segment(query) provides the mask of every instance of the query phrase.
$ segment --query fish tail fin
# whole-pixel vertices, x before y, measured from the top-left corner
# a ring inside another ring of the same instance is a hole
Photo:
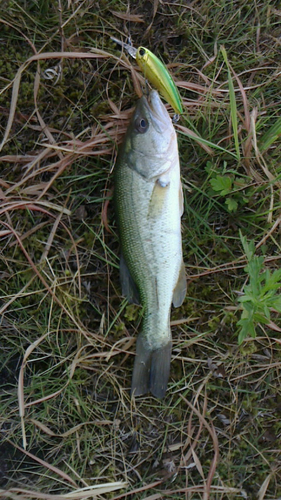
[[[150,390],[153,395],[161,400],[165,395],[167,388],[170,373],[171,353],[171,340],[168,343],[152,352],[150,374]]]
[[[136,357],[134,365],[131,389],[131,394],[137,396],[143,395],[150,391],[157,398],[162,399],[165,395],[167,388],[170,372],[171,350],[171,342],[170,340],[160,348],[152,349],[141,334],[137,337],[136,352]]]
[[[149,391],[149,384],[151,359],[152,351],[144,340],[143,335],[139,334],[137,339],[136,346],[136,355],[134,364],[132,380],[131,389],[131,395],[138,396],[145,394]]]

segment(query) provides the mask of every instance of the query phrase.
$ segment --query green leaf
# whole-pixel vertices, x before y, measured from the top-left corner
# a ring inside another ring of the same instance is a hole
[[[228,194],[232,189],[232,181],[231,177],[227,176],[217,175],[216,177],[210,180],[210,183],[215,192],[219,192],[223,196]]]
[[[264,260],[264,259],[265,258],[261,257],[254,256],[251,262],[249,262],[248,266],[245,267],[245,271],[248,272],[251,282],[250,288],[251,287],[256,297],[258,293],[260,293],[262,281],[261,278],[261,272]],[[248,285],[247,289],[250,286]]]
[[[270,306],[280,313],[281,313],[281,297],[280,295],[278,296],[272,300],[270,302]]]
[[[241,304],[242,310],[240,319],[236,324],[241,328],[238,332],[238,340],[239,344],[243,342],[244,338],[249,335],[255,338],[256,334],[255,328],[258,323],[265,324],[270,324],[271,308],[275,309],[277,312],[281,312],[281,295],[277,293],[281,286],[281,269],[277,269],[271,272],[268,268],[264,269],[264,257],[255,255],[255,246],[253,241],[247,241],[246,237],[240,232],[240,237],[244,251],[247,257],[248,263],[243,270],[248,274],[248,283],[244,288],[244,294],[236,300]]]
[[[240,319],[237,324],[242,327],[239,333],[238,340],[239,346],[247,336],[250,336],[254,338],[256,337],[256,332],[254,324],[251,318],[243,318],[245,319]]]
[[[258,323],[267,324],[269,323],[270,319],[265,317],[266,316],[261,313],[257,312],[254,316],[254,320]]]
[[[243,294],[245,295],[241,296],[237,299],[238,301],[238,302],[242,303],[251,301],[252,303],[253,301],[253,297],[252,299],[251,295],[247,294]]]
[[[231,197],[226,199],[225,204],[226,204],[229,211],[230,212],[235,212],[237,210],[238,206],[238,205],[237,201],[233,198],[232,199]]]
[[[264,295],[267,291],[278,290],[281,286],[281,280],[280,282],[281,274],[281,270],[275,270],[272,274],[268,269],[264,275],[265,280],[265,284],[263,287],[263,291]]]
[[[242,235],[242,233],[240,229],[239,231],[240,237],[244,252],[245,252],[247,259],[250,263],[255,252],[255,246],[253,241],[250,241],[248,242],[246,237]]]
[[[205,170],[207,173],[211,173],[214,169],[214,166],[212,162],[211,161],[207,161],[205,166]]]

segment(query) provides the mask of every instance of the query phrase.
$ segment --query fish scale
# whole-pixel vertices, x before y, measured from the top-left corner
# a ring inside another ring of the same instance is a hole
[[[143,317],[141,329],[137,339],[136,354],[131,391],[137,396],[150,391],[157,397],[163,397],[166,391],[170,369],[171,347],[170,312],[172,300],[178,306],[183,302],[186,291],[186,283],[182,258],[181,228],[182,200],[179,163],[176,134],[168,112],[154,89],[150,94],[150,104],[144,95],[138,102],[117,161],[115,172],[115,206],[122,254],[121,281],[123,294],[129,298],[136,298],[136,290],[143,309]],[[147,130],[142,130],[143,124],[147,124]]]

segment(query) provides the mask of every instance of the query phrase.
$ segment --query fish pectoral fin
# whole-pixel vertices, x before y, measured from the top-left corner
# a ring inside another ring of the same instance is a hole
[[[120,259],[120,279],[122,291],[122,295],[125,296],[130,303],[134,303],[139,305],[140,303],[139,293],[136,285],[133,279],[127,266],[126,262],[122,253],[121,252]]]
[[[162,180],[164,179],[159,178],[157,181],[162,188],[163,188],[167,187],[170,183],[170,181]]]
[[[184,300],[185,299],[187,286],[186,281],[186,274],[185,269],[184,262],[182,261],[178,279],[178,281],[174,290],[173,294],[173,298],[172,302],[174,307],[177,307],[181,306]]]
[[[170,184],[171,178],[172,170],[170,167],[168,170],[161,175],[160,176],[157,180],[161,187],[166,187]]]
[[[168,184],[164,186],[160,184],[160,179],[159,179],[155,182],[154,186],[149,204],[148,216],[151,220],[160,216],[165,206],[165,203],[167,195],[167,191],[169,188],[169,184]]]

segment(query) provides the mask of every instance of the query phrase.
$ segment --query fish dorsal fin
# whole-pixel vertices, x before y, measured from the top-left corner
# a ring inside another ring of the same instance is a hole
[[[125,296],[130,303],[140,304],[139,293],[136,285],[130,273],[124,258],[123,254],[121,252],[120,259],[120,279],[122,291],[122,295]]]
[[[185,298],[186,294],[186,290],[187,286],[186,281],[186,276],[184,262],[182,261],[178,279],[178,281],[174,290],[173,294],[173,298],[172,302],[174,307],[178,307],[181,306]]]

